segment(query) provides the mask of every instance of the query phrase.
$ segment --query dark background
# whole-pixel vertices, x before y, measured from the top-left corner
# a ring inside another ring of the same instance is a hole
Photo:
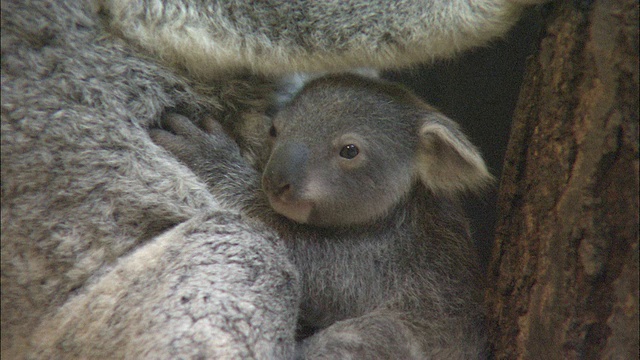
[[[518,98],[527,58],[536,51],[541,25],[540,8],[532,8],[527,11],[519,22],[505,38],[493,42],[487,46],[464,53],[452,60],[441,61],[398,72],[389,72],[382,74],[384,78],[402,83],[411,89],[426,101],[460,124],[473,143],[480,149],[491,172],[497,179],[494,185],[481,197],[468,196],[465,200],[467,213],[471,221],[472,233],[478,249],[484,271],[488,264],[493,244],[497,194],[504,156],[509,138],[512,115]]]

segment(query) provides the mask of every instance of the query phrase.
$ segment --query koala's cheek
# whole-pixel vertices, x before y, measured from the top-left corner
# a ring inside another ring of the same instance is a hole
[[[271,207],[278,213],[296,222],[301,223],[307,223],[314,206],[312,202],[304,201],[284,201],[280,198],[269,194],[268,197]]]

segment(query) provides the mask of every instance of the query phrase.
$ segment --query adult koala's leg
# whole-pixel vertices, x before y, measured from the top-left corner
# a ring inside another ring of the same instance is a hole
[[[289,303],[295,295],[295,286],[280,285],[291,279],[290,266],[277,247],[255,228],[227,215],[196,219],[199,214],[222,211],[218,202],[194,174],[150,140],[147,129],[169,108],[180,107],[188,113],[215,113],[217,98],[204,98],[195,93],[188,82],[136,52],[105,31],[97,9],[88,2],[2,0],[2,135],[1,181],[2,185],[1,326],[2,358],[21,358],[33,353],[49,358],[72,356],[98,358],[131,354],[161,357],[193,350],[206,354],[216,344],[220,352],[266,354],[286,353],[294,341],[286,338],[296,311]],[[187,220],[189,225],[161,235]],[[185,314],[170,313],[174,305]],[[230,236],[219,229],[233,229]],[[231,247],[229,236],[238,237]],[[255,301],[255,310],[247,304]],[[219,334],[229,331],[225,339]],[[174,272],[185,278],[175,278]]]
[[[61,309],[39,327],[34,337],[35,352],[39,358],[93,358],[172,359],[176,358],[245,359],[255,358],[284,359],[292,357],[292,342],[296,319],[294,310],[297,305],[295,272],[281,253],[275,244],[275,239],[257,225],[244,223],[239,216],[225,212],[213,212],[205,216],[199,216],[165,233],[117,262],[109,271],[64,305]]]

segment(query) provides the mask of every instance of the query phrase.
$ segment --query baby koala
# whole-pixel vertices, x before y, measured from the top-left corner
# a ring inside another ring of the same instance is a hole
[[[311,80],[275,116],[271,126],[264,126],[265,160],[254,168],[247,164],[235,142],[218,126],[208,125],[212,133],[205,133],[181,115],[169,114],[163,120],[164,130],[152,130],[153,140],[168,149],[205,181],[222,202],[272,227],[287,245],[300,273],[302,290],[298,328],[298,358],[355,359],[471,359],[484,358],[486,342],[483,329],[482,286],[475,251],[459,201],[460,194],[481,189],[492,179],[479,153],[453,122],[398,85],[351,74],[339,74]]]

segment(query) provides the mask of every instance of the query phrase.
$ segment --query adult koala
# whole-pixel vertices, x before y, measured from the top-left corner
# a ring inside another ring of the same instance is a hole
[[[297,276],[277,239],[267,229],[228,210],[213,197],[195,175],[151,141],[147,132],[167,110],[178,111],[196,120],[208,115],[218,119],[252,107],[259,113],[264,105],[258,95],[270,87],[269,77],[295,71],[330,71],[366,66],[376,68],[403,66],[451,54],[503,34],[516,19],[521,6],[504,0],[466,1],[265,1],[261,2],[174,0],[170,1],[120,0],[55,1],[51,0],[2,0],[2,190],[1,327],[2,358],[287,358],[293,355],[298,287]]]

